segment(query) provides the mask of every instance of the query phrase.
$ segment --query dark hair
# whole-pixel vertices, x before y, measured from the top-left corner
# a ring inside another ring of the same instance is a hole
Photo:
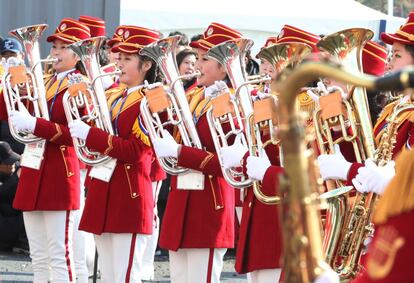
[[[191,55],[197,56],[197,53],[193,50],[189,48],[185,48],[187,49],[184,49],[178,53],[177,53],[176,57],[177,67],[179,68],[184,59],[188,56]]]
[[[139,61],[138,67],[141,68],[143,63],[148,61],[151,62],[151,67],[147,72],[144,79],[145,80],[150,84],[157,82],[162,82],[163,78],[161,73],[157,65],[152,59],[147,56],[145,56],[137,54],[140,60]]]
[[[192,36],[190,40],[190,42],[194,42],[199,40],[203,38],[203,34],[197,34],[193,36]]]
[[[189,44],[189,40],[187,35],[179,31],[172,31],[174,32],[170,32],[168,36],[172,36],[179,35],[181,36],[181,40],[177,43],[181,46],[188,46]]]
[[[75,66],[75,69],[79,71],[82,75],[86,76],[86,74],[87,76],[86,71],[80,59],[79,62],[78,60]]]
[[[410,53],[411,56],[414,60],[414,45],[410,45],[406,44],[407,45],[404,45],[406,50]]]
[[[107,50],[111,48],[107,45],[107,42],[110,40],[106,37],[102,43],[102,44],[99,50],[98,54],[98,58],[100,66],[104,66],[108,64],[109,64],[110,61],[108,55]]]

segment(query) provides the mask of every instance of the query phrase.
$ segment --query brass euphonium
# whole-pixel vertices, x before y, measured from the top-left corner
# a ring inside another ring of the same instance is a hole
[[[340,274],[341,280],[348,280],[354,277],[359,269],[359,263],[363,248],[363,242],[371,228],[370,222],[372,210],[372,205],[375,200],[373,194],[367,194],[357,193],[352,205],[348,204],[347,198],[343,196],[349,189],[340,188],[336,191],[327,193],[328,208],[326,218],[327,222],[324,239],[324,248],[327,262]],[[366,89],[356,86],[348,85],[349,99],[342,104],[348,109],[347,114],[353,132],[351,136],[347,134],[347,130],[344,122],[345,118],[343,113],[339,113],[336,117],[332,117],[326,120],[322,119],[320,111],[316,110],[314,123],[318,139],[318,143],[321,153],[334,153],[332,136],[330,130],[332,125],[337,124],[341,126],[342,138],[335,142],[347,141],[352,143],[357,162],[362,162],[369,158],[374,157],[375,148],[372,125],[370,117]],[[347,70],[356,74],[362,74],[362,50],[364,45],[373,36],[373,32],[367,29],[354,28],[341,31],[327,36],[320,40],[317,45],[319,49],[326,51],[338,59]]]
[[[92,37],[69,45],[69,48],[80,57],[80,60],[84,67],[91,84],[78,79],[81,78],[74,76],[70,79],[70,87],[63,97],[63,104],[67,121],[69,123],[77,119],[92,123],[94,126],[112,135],[114,134],[111,118],[103,85],[101,79],[104,76],[110,76],[115,73],[105,73],[101,74],[98,57],[98,53],[105,37]],[[91,166],[101,164],[110,160],[111,157],[91,150],[86,147],[86,143],[83,139],[73,138],[74,146],[76,152],[79,159],[86,164]]]
[[[371,76],[354,74],[344,71],[339,64],[316,62],[306,62],[288,74],[281,77],[275,86],[280,94],[279,98],[280,136],[284,160],[285,178],[281,181],[284,197],[282,201],[281,217],[284,241],[284,261],[285,283],[299,283],[312,282],[325,270],[321,234],[320,219],[318,215],[318,203],[316,190],[311,188],[306,152],[306,141],[300,115],[295,106],[296,97],[301,87],[321,77],[330,78],[372,90],[399,90],[414,86],[414,68],[409,69],[381,78],[375,78]]]
[[[247,145],[251,143],[247,134],[250,130],[248,123],[243,120],[253,113],[253,106],[250,91],[248,87],[251,83],[246,80],[246,76],[244,60],[246,52],[252,47],[253,41],[249,39],[235,39],[220,44],[209,49],[207,56],[214,59],[220,63],[225,69],[233,87],[237,89],[233,99],[229,93],[219,95],[212,99],[212,106],[206,113],[211,135],[212,135],[217,155],[218,155],[223,175],[226,181],[232,186],[236,188],[244,188],[252,185],[252,180],[245,178],[241,172],[235,168],[225,169],[222,163],[221,148],[228,146],[228,139],[235,136],[239,135],[243,136],[242,141],[247,141]],[[225,123],[230,123],[230,129],[226,130],[222,129]],[[239,108],[241,109],[241,114]]]
[[[15,37],[22,43],[30,69],[27,71],[24,65],[20,65],[10,66],[8,72],[4,74],[2,81],[3,87],[3,94],[8,113],[14,110],[20,110],[21,105],[25,104],[24,102],[30,103],[29,109],[33,111],[35,117],[43,118],[49,121],[49,114],[47,105],[46,94],[43,77],[42,62],[55,62],[57,59],[51,59],[41,60],[40,56],[39,39],[48,25],[43,24],[29,26],[23,27],[10,31],[9,34]],[[30,143],[42,140],[31,134],[17,131],[9,122],[9,126],[11,134],[16,140],[22,143]],[[20,89],[24,89],[27,94],[22,95]]]
[[[279,74],[288,66],[293,68],[302,61],[303,58],[310,54],[312,50],[307,44],[291,42],[293,43],[281,43],[272,45],[261,50],[257,55],[260,59],[265,60],[272,65],[276,73]],[[271,115],[264,120],[257,118],[263,114],[255,110],[248,120],[252,131],[250,132],[252,144],[249,144],[249,154],[255,156],[261,156],[265,147],[270,144],[278,144],[279,140],[275,138],[274,129],[277,125]],[[264,194],[261,190],[261,186],[260,182],[256,181],[253,184],[253,190],[256,197],[260,202],[267,204],[276,204],[280,202],[280,196],[269,196]],[[261,133],[265,127],[270,132],[270,139],[264,142],[264,140]],[[254,107],[259,104],[266,101],[254,101]],[[264,100],[274,99],[269,97]]]
[[[141,114],[151,140],[161,137],[166,126],[176,126],[184,145],[201,149],[202,145],[199,137],[196,128],[181,79],[184,78],[189,78],[189,76],[180,76],[178,70],[175,57],[175,51],[181,36],[172,36],[157,41],[141,49],[140,54],[151,58],[159,67],[164,76],[165,81],[168,86],[167,92],[160,86],[152,90],[148,90],[140,105]],[[161,165],[167,173],[175,175],[185,173],[188,169],[177,166],[177,158],[158,158]],[[167,113],[168,118],[166,122],[162,121],[160,113]],[[199,75],[196,72],[194,76]]]

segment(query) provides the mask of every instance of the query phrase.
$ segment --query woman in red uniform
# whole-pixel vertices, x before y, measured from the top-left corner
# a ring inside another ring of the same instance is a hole
[[[223,66],[214,60],[207,58],[207,51],[212,47],[225,41],[242,37],[240,33],[226,26],[213,22],[205,31],[202,38],[191,45],[197,50],[198,58],[195,67],[202,73],[198,81],[202,88],[194,88],[188,95],[190,99],[190,107],[199,137],[205,150],[180,145],[169,135],[154,142],[154,148],[158,157],[178,156],[178,165],[190,169],[197,170],[192,177],[184,176],[173,176],[171,180],[171,191],[169,195],[161,229],[160,240],[160,247],[170,250],[170,270],[172,282],[186,283],[199,282],[219,282],[223,261],[223,257],[227,248],[232,248],[234,244],[234,190],[227,184],[222,175],[219,161],[217,157],[205,114],[210,105],[211,89],[215,87],[215,81],[226,80],[226,72]]]
[[[247,273],[248,281],[254,283],[278,282],[281,273],[282,235],[280,228],[279,221],[278,209],[277,205],[264,204],[257,199],[254,194],[252,188],[247,188],[244,200],[237,250],[235,268],[238,273]],[[292,26],[286,25],[281,30],[279,38],[271,37],[266,41],[264,48],[268,47],[274,44],[279,43],[297,42],[307,44],[315,49],[320,37]],[[247,166],[249,178],[262,181],[264,173],[268,166],[273,163],[275,168],[273,173],[277,176],[283,172],[279,159],[279,147],[270,146],[266,147],[266,151],[271,161],[266,158],[261,159],[252,166]],[[242,157],[248,149],[235,145],[222,149],[223,163],[229,167],[233,167],[240,163]],[[273,66],[263,59],[261,66],[262,71],[276,79],[277,75]],[[262,186],[263,193],[270,196],[275,194],[275,189],[278,185],[278,181],[270,186]],[[251,162],[257,160],[248,158],[246,159]]]
[[[156,64],[147,57],[139,55],[139,51],[146,45],[159,39],[159,32],[145,28],[130,26],[123,31],[123,41],[112,50],[119,53],[119,60],[118,65],[121,71],[120,82],[127,86],[127,89],[120,88],[117,94],[113,93],[108,100],[115,135],[111,135],[97,128],[93,128],[78,120],[70,124],[70,130],[73,137],[86,140],[87,147],[98,151],[113,158],[104,166],[96,166],[88,173],[91,178],[88,184],[88,193],[84,211],[80,224],[80,229],[94,234],[99,256],[103,282],[141,282],[140,276],[143,248],[153,228],[153,200],[150,175],[153,152],[150,146],[148,137],[139,117],[140,102],[143,96],[143,88],[144,80],[152,84],[156,79]]]
[[[27,111],[13,111],[10,115],[11,122],[16,129],[29,131],[35,135],[44,139],[44,145],[39,143],[37,147],[26,146],[22,164],[20,180],[14,202],[14,207],[23,211],[25,226],[28,237],[34,275],[34,282],[46,282],[50,279],[49,272],[49,266],[51,270],[51,277],[53,282],[71,282],[75,281],[72,257],[72,245],[73,211],[79,209],[79,196],[80,188],[79,163],[72,145],[72,141],[63,109],[62,98],[67,89],[68,83],[67,75],[76,72],[75,67],[79,59],[67,46],[72,43],[90,37],[89,28],[73,19],[66,18],[61,21],[54,34],[48,37],[47,41],[53,44],[49,55],[59,60],[52,65],[56,73],[45,80],[46,95],[50,120],[32,117]],[[4,107],[1,111],[3,120],[6,114]]]

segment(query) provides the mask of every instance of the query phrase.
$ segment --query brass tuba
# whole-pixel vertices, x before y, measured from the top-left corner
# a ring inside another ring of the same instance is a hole
[[[349,204],[346,195],[350,188],[340,188],[321,196],[327,199],[328,207],[326,219],[327,223],[324,238],[324,249],[327,261],[340,275],[341,279],[346,280],[354,278],[359,269],[359,263],[363,247],[363,242],[371,228],[370,222],[373,203],[375,199],[372,194],[357,193],[352,205]],[[320,153],[334,153],[333,144],[344,140],[352,143],[356,159],[359,163],[374,156],[375,150],[374,139],[367,98],[365,89],[357,86],[347,85],[350,96],[347,101],[343,102],[344,108],[348,109],[346,115],[349,120],[354,135],[348,135],[344,121],[345,113],[340,113],[336,116],[326,119],[322,117],[320,109],[315,110],[314,121]],[[326,36],[317,43],[318,48],[329,53],[339,60],[347,70],[356,74],[362,74],[362,64],[361,59],[363,46],[373,36],[373,32],[367,29],[357,28],[352,28]],[[336,124],[341,126],[342,137],[334,142],[330,132],[330,127]]]
[[[201,149],[202,145],[199,137],[196,128],[181,79],[184,78],[179,75],[175,57],[175,51],[181,36],[172,36],[157,41],[141,49],[140,54],[151,58],[160,68],[164,76],[165,81],[168,86],[168,92],[161,86],[148,91],[142,100],[140,106],[142,117],[149,134],[151,140],[161,137],[164,129],[168,126],[177,126],[181,139],[184,145]],[[175,175],[185,173],[188,169],[177,166],[177,158],[158,158],[161,165],[167,173]],[[168,119],[165,123],[160,115],[167,112]],[[197,72],[194,76],[198,76]]]
[[[84,121],[93,123],[96,127],[112,135],[114,134],[111,118],[103,85],[101,79],[104,76],[110,76],[120,72],[119,71],[111,73],[101,73],[99,65],[98,54],[100,47],[103,43],[104,37],[94,37],[74,43],[69,46],[74,53],[78,55],[86,71],[88,77],[90,81],[89,85],[75,76],[69,78],[70,84],[68,90],[63,97],[63,104],[67,121],[69,123],[76,119],[80,119]],[[83,139],[73,138],[74,145],[78,158],[87,165],[97,165],[109,161],[111,157],[92,151],[86,147],[86,143]]]
[[[27,26],[10,31],[9,34],[15,37],[21,42],[26,54],[30,69],[26,70],[25,66],[17,64],[9,67],[8,73],[4,74],[2,81],[3,87],[3,92],[5,103],[8,113],[14,110],[19,110],[21,105],[27,102],[32,105],[31,109],[34,113],[35,117],[43,118],[49,121],[49,114],[47,105],[46,94],[43,77],[42,67],[41,63],[46,62],[55,62],[57,59],[51,59],[41,60],[40,56],[39,39],[48,25],[43,24]],[[10,131],[13,138],[20,142],[25,144],[40,141],[40,138],[28,133],[23,132],[19,132],[9,123]],[[26,94],[22,94],[20,89],[26,90]]]
[[[310,178],[308,174],[308,163],[305,156],[306,144],[301,118],[295,107],[295,98],[300,88],[320,77],[325,77],[373,90],[399,90],[414,86],[414,69],[412,68],[378,79],[371,76],[354,74],[344,71],[339,64],[319,62],[308,62],[293,70],[290,74],[282,76],[276,84],[276,87],[280,93],[279,105],[280,121],[280,136],[284,159],[285,176],[282,182],[283,193],[287,196],[282,201],[282,210],[284,246],[284,261],[285,283],[299,283],[312,282],[325,270],[320,225],[318,214],[318,206],[316,192],[310,185]]]

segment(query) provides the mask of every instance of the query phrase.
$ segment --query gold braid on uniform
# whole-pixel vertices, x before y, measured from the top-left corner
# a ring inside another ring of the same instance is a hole
[[[107,142],[108,146],[104,152],[104,155],[108,155],[109,153],[113,148],[113,144],[112,139],[113,139],[113,135],[108,135],[108,139]]]
[[[59,138],[62,134],[62,132],[59,124],[55,123],[54,124],[57,132],[56,133],[50,140],[50,142],[53,142]]]
[[[414,207],[414,174],[412,174],[412,168],[414,168],[414,150],[407,150],[403,149],[396,160],[396,174],[386,189],[377,206],[373,219],[375,224],[383,224],[390,218],[412,210]]]
[[[215,155],[209,152],[208,153],[208,154],[203,160],[200,164],[200,169],[204,169],[204,168],[207,164],[214,156]]]
[[[150,139],[147,131],[144,127],[140,119],[141,118],[137,118],[133,124],[132,133],[146,145],[149,146],[151,145]]]

